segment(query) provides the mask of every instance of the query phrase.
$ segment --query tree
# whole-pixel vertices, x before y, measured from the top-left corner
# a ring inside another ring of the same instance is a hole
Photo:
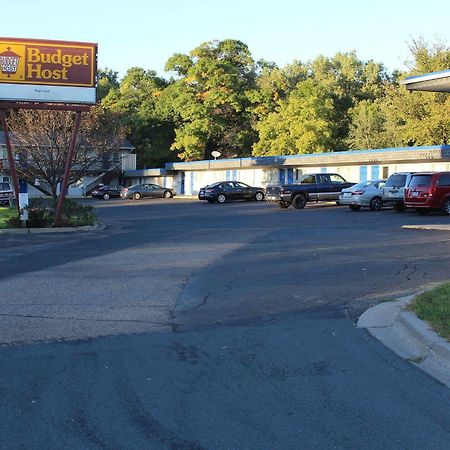
[[[385,127],[386,117],[380,106],[379,102],[375,102],[367,100],[363,100],[356,105],[350,112],[352,120],[350,128],[348,140],[347,141],[351,149],[368,149],[381,148],[393,144],[387,140]]]
[[[174,72],[177,76],[171,94],[174,100],[173,119],[176,124],[175,138],[171,149],[178,150],[180,159],[189,160],[211,158],[211,151],[218,150],[226,157],[247,156],[250,152],[250,148],[256,137],[253,129],[248,92],[256,87],[256,67],[247,46],[240,41],[232,40],[207,42],[192,50],[189,55],[177,54],[171,57],[166,64],[166,70]]]
[[[104,69],[100,69],[97,74],[97,101],[100,102],[106,97],[111,90],[117,90],[119,87],[118,74],[119,73],[111,69],[108,68]]]
[[[103,106],[120,115],[122,123],[126,129],[128,137],[136,148],[137,158],[140,167],[153,167],[176,159],[176,155],[169,149],[175,135],[173,124],[164,117],[160,117],[161,111],[158,107],[159,99],[168,84],[153,71],[135,67],[128,70],[117,89],[111,89],[102,102]]]
[[[310,153],[333,150],[334,125],[331,119],[334,115],[334,104],[330,94],[324,87],[319,85],[312,80],[307,80],[299,83],[288,99],[274,112],[269,114],[266,119],[259,122],[256,127],[259,134],[259,140],[253,147],[253,156]]]
[[[74,125],[74,113],[65,111],[42,111],[21,109],[12,114],[9,121],[13,136],[15,153],[18,160],[17,165],[18,176],[33,185],[37,178],[42,182],[36,188],[45,194],[57,198],[57,187],[62,181]],[[76,145],[75,157],[70,172],[69,185],[75,183],[92,170],[98,169],[103,159],[112,152],[118,149],[123,138],[123,132],[115,115],[100,107],[96,107],[89,112],[82,115],[79,134]]]
[[[421,39],[411,41],[409,48],[413,58],[408,64],[410,71],[405,74],[397,73],[389,81],[384,83],[383,91],[375,102],[363,102],[355,106],[352,110],[352,122],[348,143],[353,148],[370,148],[374,146],[389,146],[394,147],[424,145],[438,145],[450,143],[450,123],[448,119],[450,111],[450,97],[444,93],[421,92],[409,92],[397,82],[402,78],[409,76],[447,69],[450,65],[450,48],[441,42],[429,45]]]

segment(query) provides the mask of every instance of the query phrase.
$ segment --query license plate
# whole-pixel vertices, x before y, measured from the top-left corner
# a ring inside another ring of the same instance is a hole
[[[352,195],[352,193],[348,192],[344,192],[343,195],[343,197],[351,197]]]

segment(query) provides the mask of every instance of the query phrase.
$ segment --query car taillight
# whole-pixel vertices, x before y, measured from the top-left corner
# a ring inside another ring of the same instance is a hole
[[[126,188],[125,187],[124,192],[128,192],[128,188]]]
[[[363,190],[356,190],[358,191],[354,191],[353,190],[352,195],[360,195],[364,194],[365,191]]]
[[[215,191],[212,189],[207,189],[206,188],[205,192],[211,193]]]

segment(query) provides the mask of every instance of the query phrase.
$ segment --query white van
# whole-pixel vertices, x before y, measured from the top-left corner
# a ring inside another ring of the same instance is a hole
[[[405,189],[408,185],[410,181],[411,175],[415,172],[397,172],[389,176],[383,188],[383,193],[382,197],[383,205],[392,205],[396,210],[400,212],[406,210],[404,202],[405,196]]]

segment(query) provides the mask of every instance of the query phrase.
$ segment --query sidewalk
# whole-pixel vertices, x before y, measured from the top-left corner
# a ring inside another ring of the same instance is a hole
[[[372,335],[402,358],[407,360],[432,376],[450,388],[450,342],[436,334],[427,323],[417,318],[417,316],[408,310],[408,306],[415,296],[402,297],[396,301],[381,303],[369,309],[361,315],[357,323],[357,328],[366,328]]]

